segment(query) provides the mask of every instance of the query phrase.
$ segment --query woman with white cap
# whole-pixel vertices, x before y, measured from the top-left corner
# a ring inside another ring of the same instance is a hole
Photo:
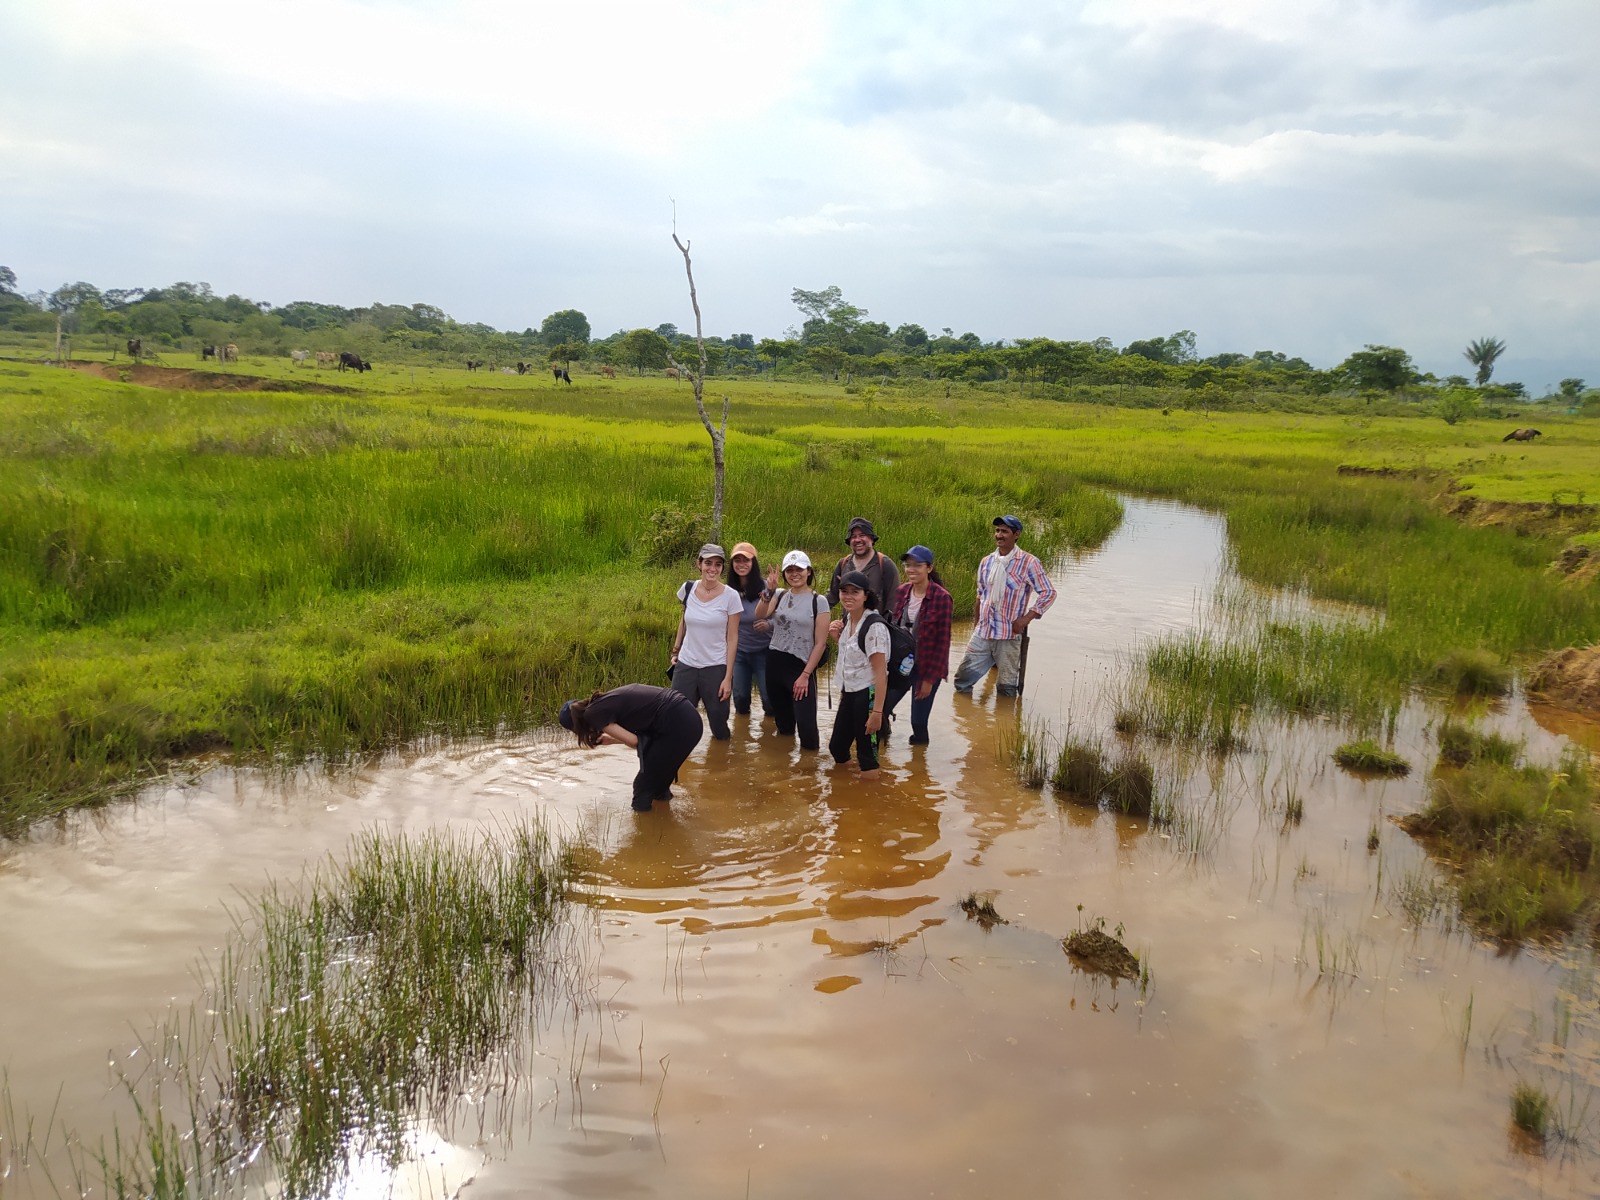
[[[737,649],[739,620],[743,610],[738,594],[721,581],[726,556],[720,544],[705,543],[697,556],[701,579],[680,586],[677,595],[683,610],[675,637],[672,655],[672,687],[694,704],[703,704],[713,739],[727,741],[730,737],[728,718]]]
[[[752,685],[759,694],[764,712],[770,715],[772,710],[767,685],[766,667],[770,627],[755,611],[766,593],[756,549],[751,543],[741,542],[732,547],[730,585],[740,596],[742,611],[738,632],[732,695],[733,710],[743,716],[751,713]]]
[[[789,586],[780,589],[778,569],[771,570],[766,578],[767,588],[755,615],[770,624],[770,642],[767,654],[767,680],[772,712],[780,736],[793,736],[798,728],[801,749],[820,750],[815,673],[827,649],[830,609],[825,598],[811,589],[815,574],[808,556],[802,550],[790,550],[782,561],[782,579]]]

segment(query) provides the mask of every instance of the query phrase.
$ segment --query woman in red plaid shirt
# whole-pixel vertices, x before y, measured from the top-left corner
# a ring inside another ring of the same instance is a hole
[[[911,744],[929,743],[928,720],[936,690],[948,675],[953,609],[952,598],[934,566],[934,555],[929,548],[916,544],[901,557],[907,581],[898,588],[890,605],[890,621],[914,631],[915,637],[915,660],[911,680],[897,683],[899,677],[891,674],[886,707],[890,715],[907,690],[913,692],[910,713],[912,729]],[[888,723],[879,740],[887,737]]]

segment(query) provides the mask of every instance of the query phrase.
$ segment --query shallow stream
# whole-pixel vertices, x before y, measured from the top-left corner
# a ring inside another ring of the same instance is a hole
[[[1346,732],[1320,721],[1256,726],[1247,749],[1224,760],[1197,759],[1185,780],[1181,829],[1068,805],[1018,784],[1000,749],[1017,713],[985,684],[972,699],[941,692],[927,748],[892,741],[877,785],[782,744],[758,720],[737,720],[732,744],[705,743],[688,762],[674,803],[644,816],[628,810],[629,751],[582,752],[546,735],[390,755],[363,769],[277,779],[226,767],[39,831],[0,857],[0,1051],[14,1105],[98,1137],[118,1103],[109,1074],[164,1012],[196,998],[195,961],[220,949],[240,900],[271,879],[289,881],[373,822],[409,831],[536,812],[600,846],[587,998],[573,1017],[539,1033],[512,1116],[417,1139],[421,1166],[393,1177],[377,1164],[357,1172],[346,1193],[589,1196],[1025,1195],[1247,1197],[1590,1196],[1600,1191],[1591,1096],[1600,1076],[1595,964],[1588,949],[1501,951],[1435,915],[1415,924],[1402,901],[1434,890],[1441,873],[1387,817],[1422,807],[1435,716],[1418,703],[1401,713],[1394,746],[1418,768],[1407,780],[1366,782],[1339,771],[1328,757]],[[1110,727],[1105,694],[1142,638],[1203,623],[1227,565],[1221,519],[1184,506],[1128,499],[1125,524],[1100,551],[1056,565],[1061,600],[1033,630],[1025,710],[1052,729]],[[1577,1146],[1532,1155],[1510,1132],[1508,1099],[1519,1078],[1542,1083],[1587,1133]],[[1077,971],[1059,939],[1101,918],[1151,967],[1149,990]],[[1594,730],[1534,713],[1515,699],[1484,722],[1528,740],[1531,757],[1553,760],[1568,734],[1596,746]],[[985,932],[957,906],[970,893],[990,894],[1005,923]],[[1303,821],[1283,820],[1288,795],[1304,800]]]

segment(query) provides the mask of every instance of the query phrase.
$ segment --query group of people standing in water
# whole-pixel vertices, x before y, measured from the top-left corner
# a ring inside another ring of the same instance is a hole
[[[798,737],[801,750],[819,751],[818,678],[836,644],[834,724],[827,748],[837,765],[856,759],[864,781],[879,776],[879,745],[888,738],[896,708],[909,694],[910,744],[927,744],[933,698],[949,673],[953,604],[928,547],[915,544],[896,561],[879,551],[872,521],[857,516],[849,523],[846,539],[851,551],[835,563],[826,593],[815,591],[815,571],[806,552],[795,548],[764,575],[753,544],[737,543],[730,559],[716,543],[703,544],[697,556],[699,575],[676,590],[681,611],[670,658],[671,687],[631,684],[563,703],[558,720],[587,747],[620,743],[637,749],[641,765],[633,785],[633,808],[641,812],[670,797],[677,771],[704,733],[701,708],[715,740],[730,739],[730,710],[749,715],[755,695],[783,738]],[[1012,696],[1019,690],[1023,631],[1049,608],[1057,594],[1041,562],[1015,545],[1023,523],[1010,513],[993,519],[996,549],[978,566],[976,625],[954,680],[955,691],[965,694],[994,667],[999,669],[998,693]]]

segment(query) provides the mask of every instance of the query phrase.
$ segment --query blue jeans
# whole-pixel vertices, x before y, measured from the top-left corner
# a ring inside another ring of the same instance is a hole
[[[747,715],[751,712],[752,680],[760,697],[764,712],[771,713],[766,681],[767,663],[767,648],[756,650],[737,649],[732,684],[732,701],[736,712]]]
[[[886,711],[892,715],[901,698],[907,694],[911,695],[910,716],[912,731],[910,742],[920,744],[927,743],[929,739],[928,722],[936,695],[943,680],[936,679],[927,697],[922,699],[916,698],[916,690],[921,685],[914,683],[908,692],[896,692],[891,690],[886,702]]]

